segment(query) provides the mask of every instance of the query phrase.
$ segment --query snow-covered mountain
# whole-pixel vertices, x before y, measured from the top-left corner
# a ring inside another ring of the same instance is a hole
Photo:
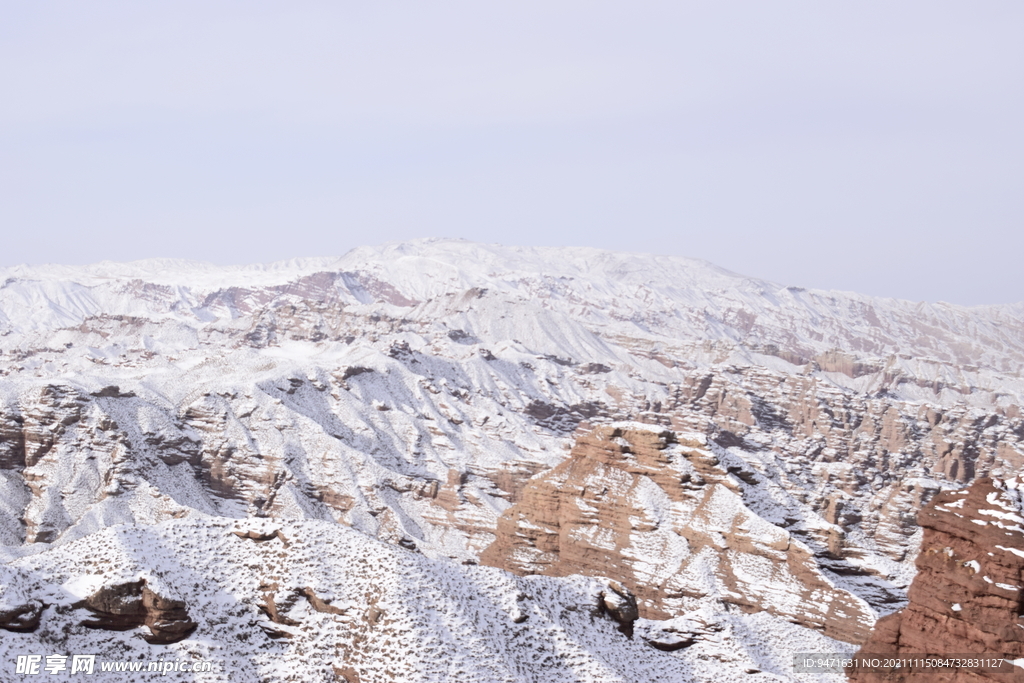
[[[717,680],[702,663],[708,654],[733,676],[750,667],[785,681],[793,677],[767,635],[826,649],[861,641],[875,619],[902,604],[920,537],[914,515],[935,493],[985,474],[1008,475],[1024,465],[1024,304],[968,308],[784,287],[734,274],[701,261],[583,249],[529,249],[429,240],[354,250],[340,259],[299,259],[265,266],[223,267],[170,260],[0,269],[0,554],[12,579],[0,579],[0,623],[15,627],[34,613],[41,625],[16,637],[20,648],[86,647],[93,632],[80,625],[90,604],[68,598],[60,585],[89,585],[95,603],[119,586],[161,585],[187,606],[195,631],[173,645],[149,644],[125,630],[117,646],[244,657],[265,646],[321,667],[300,680],[384,681],[399,674],[353,655],[352,644],[312,656],[319,638],[336,639],[354,618],[367,629],[365,583],[390,575],[389,600],[421,599],[426,614],[442,612],[493,635],[406,615],[372,637],[419,642],[430,627],[444,632],[429,650],[402,660],[400,680],[456,680],[421,662],[439,656],[465,662],[464,680],[537,680],[528,664],[542,651],[558,653],[563,680]],[[303,612],[268,629],[249,628],[270,613],[252,558],[280,540],[238,545],[229,534],[256,519],[338,550],[331,556],[282,547],[274,560],[280,598]],[[636,599],[641,619],[629,639],[593,598],[609,580]],[[515,627],[497,626],[507,596],[546,590],[545,611]],[[201,559],[138,551],[173,537],[203,548]],[[305,588],[358,604],[344,613],[318,611]],[[509,649],[498,670],[482,665],[488,637]],[[355,556],[378,557],[345,579],[330,568]],[[285,670],[262,663],[254,680],[288,680]],[[416,592],[438,580],[453,587],[450,595]],[[127,552],[133,561],[81,560]],[[580,647],[569,655],[556,631]],[[514,578],[499,569],[551,578]]]
[[[340,259],[301,259],[260,266],[230,267],[166,259],[76,267],[48,266],[0,269],[0,323],[4,332],[27,335],[74,327],[96,318],[132,315],[159,322],[175,321],[195,330],[222,328],[229,322],[264,315],[288,304],[307,310],[314,301],[328,309],[368,307],[424,323],[463,322],[482,338],[520,338],[531,350],[619,359],[612,344],[618,341],[646,342],[646,355],[683,350],[696,363],[738,362],[777,367],[779,358],[790,365],[808,365],[858,390],[885,390],[902,397],[948,403],[962,400],[982,407],[1020,404],[1024,363],[1024,304],[967,308],[782,286],[734,274],[699,260],[574,248],[515,248],[481,245],[462,241],[430,240],[356,249]],[[458,302],[468,294],[473,298],[472,308]],[[324,333],[331,328],[331,320],[323,320]]]

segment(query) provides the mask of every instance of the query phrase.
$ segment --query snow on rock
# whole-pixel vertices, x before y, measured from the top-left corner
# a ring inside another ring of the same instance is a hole
[[[558,549],[527,544],[503,555],[499,565],[523,573],[582,573],[618,581],[645,617],[679,617],[703,609],[728,615],[729,647],[748,647],[770,627],[821,635],[784,621],[787,617],[855,641],[872,620],[903,605],[921,535],[913,516],[935,495],[984,475],[1007,478],[1024,466],[1022,306],[968,308],[781,287],[688,259],[581,249],[511,248],[449,240],[430,240],[357,249],[340,258],[304,259],[259,266],[224,267],[171,260],[0,269],[0,562],[0,619],[27,638],[50,638],[49,619],[81,623],[81,601],[117,586],[140,633],[166,609],[183,642],[225,647],[204,623],[205,598],[163,581],[154,555],[126,574],[106,567],[47,574],[42,584],[26,566],[51,567],[72,546],[93,553],[112,542],[111,529],[175,528],[198,544],[215,524],[270,524],[227,540],[291,553],[289,524],[381,541],[423,562],[467,578],[499,570],[474,567],[515,535],[558,538]],[[522,511],[525,500],[573,467],[572,449],[605,427],[674,440],[658,457],[585,474],[601,488],[582,487],[559,514],[581,521],[557,528]],[[321,594],[274,581],[249,595],[265,608],[250,638],[267,637],[278,648],[302,640],[308,613],[341,618]],[[973,518],[981,532],[1015,532],[1020,514],[995,502]],[[687,651],[704,645],[656,655],[683,659],[694,680],[718,680]],[[527,577],[506,580],[573,592],[581,579]],[[502,598],[513,623],[538,623],[527,602]],[[761,676],[788,676],[760,649]],[[583,680],[618,680],[595,663]],[[600,519],[615,499],[614,524],[581,522]],[[623,624],[606,618],[616,639]]]
[[[618,425],[599,428],[578,442],[566,461],[529,482],[516,503],[498,520],[495,542],[482,553],[481,562],[525,574],[567,575],[576,573],[608,575],[634,588],[644,617],[667,618],[710,598],[751,611],[767,611],[849,642],[864,640],[876,617],[867,601],[831,580],[820,568],[809,546],[791,533],[757,515],[744,502],[745,489],[758,490],[753,470],[728,467],[709,449],[693,443],[679,443],[672,432],[656,432],[646,425]],[[885,582],[875,579],[875,589],[885,591]],[[798,502],[789,500],[791,510],[801,510]]]
[[[152,582],[187,605],[198,625],[186,638],[169,644],[152,644],[144,628],[117,632],[91,622],[87,614],[71,605],[52,605],[40,627],[30,633],[7,633],[0,641],[0,662],[14,662],[18,653],[96,653],[98,661],[206,660],[216,662],[220,671],[194,675],[196,681],[395,681],[641,681],[740,680],[751,667],[766,671],[765,680],[794,680],[781,656],[772,655],[770,639],[755,646],[749,630],[765,629],[779,640],[796,636],[807,649],[836,647],[829,639],[771,617],[749,624],[742,614],[724,618],[727,625],[689,650],[668,653],[651,646],[644,637],[627,637],[606,607],[611,595],[622,597],[622,588],[599,578],[517,577],[497,569],[439,561],[374,540],[361,533],[324,521],[275,523],[271,528],[259,520],[175,520],[145,527],[114,526],[45,553],[15,561],[11,567],[32,578],[27,590],[48,601],[47,585],[121,587],[126,579]],[[121,681],[125,674],[99,673],[90,680]],[[656,622],[644,622],[644,629],[658,628]]]

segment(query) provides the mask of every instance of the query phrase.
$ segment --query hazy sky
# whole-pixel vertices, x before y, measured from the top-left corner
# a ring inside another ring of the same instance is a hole
[[[357,245],[433,236],[522,245],[578,245],[699,257],[736,271],[789,284],[967,304],[1024,301],[1024,2],[1012,1],[803,2],[567,1],[464,2],[46,1],[0,0],[0,265],[174,256],[233,264],[342,253]]]

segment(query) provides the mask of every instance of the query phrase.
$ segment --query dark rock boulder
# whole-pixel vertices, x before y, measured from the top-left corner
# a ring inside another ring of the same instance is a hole
[[[10,631],[19,632],[33,632],[39,626],[45,605],[41,601],[31,598],[32,591],[28,587],[29,583],[28,578],[25,574],[8,565],[0,565],[0,628]]]
[[[10,631],[19,632],[34,632],[40,624],[44,604],[36,600],[28,600],[20,604],[10,605],[0,604],[0,628]]]
[[[182,640],[195,630],[196,624],[189,616],[186,605],[183,601],[164,597],[151,590],[144,579],[116,584],[101,588],[77,605],[88,610],[91,615],[81,623],[88,628],[123,631],[145,626],[149,632],[142,636],[148,642],[155,644],[168,644]]]
[[[639,617],[639,613],[636,598],[628,588],[617,582],[611,580],[608,585],[608,590],[601,592],[599,596],[600,604],[600,609],[617,622],[621,631],[628,636],[632,637],[634,623]]]

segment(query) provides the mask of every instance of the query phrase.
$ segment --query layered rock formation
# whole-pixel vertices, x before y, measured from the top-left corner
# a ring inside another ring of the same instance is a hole
[[[903,609],[879,620],[861,653],[902,655],[943,654],[973,655],[1024,661],[1024,525],[1024,483],[982,478],[964,490],[941,492],[917,517],[925,532],[916,562],[918,572],[908,592],[909,604]],[[947,681],[951,682],[1018,681],[1022,674],[1020,667],[1007,664],[1000,670],[931,671],[902,674],[850,670],[850,680],[858,683],[881,681]]]
[[[481,554],[481,562],[523,574],[567,575],[578,573],[611,577],[631,587],[638,595],[642,617],[663,619],[696,607],[702,599],[713,598],[748,611],[766,610],[842,640],[858,642],[864,639],[875,618],[867,602],[840,588],[823,575],[810,547],[799,539],[815,531],[806,525],[812,516],[794,501],[777,500],[780,509],[791,509],[795,516],[773,525],[747,505],[763,506],[763,475],[741,459],[695,440],[678,441],[671,431],[654,432],[637,425],[633,428],[604,427],[579,440],[566,461],[529,482],[518,501],[499,518],[495,542]]]
[[[143,637],[147,642],[155,644],[169,644],[185,639],[198,625],[189,616],[185,602],[181,600],[166,598],[151,590],[144,579],[104,586],[76,605],[89,611],[90,616],[81,623],[88,628],[125,631],[143,627]]]
[[[536,384],[543,362],[555,367],[561,387],[584,391],[595,376],[552,361],[531,360],[532,370],[518,365],[518,392],[508,395],[473,394],[471,382],[453,383],[447,376],[455,366],[442,355],[420,353],[400,361],[390,358],[381,372],[317,373],[185,396],[177,408],[146,392],[93,390],[63,381],[25,390],[0,413],[6,431],[0,434],[0,487],[0,533],[9,543],[53,541],[84,520],[85,510],[119,501],[117,516],[145,521],[197,511],[213,513],[270,515],[295,514],[344,520],[384,538],[422,544],[425,527],[460,536],[470,559],[490,542],[500,501],[514,501],[528,477],[557,463],[557,449],[583,419],[565,425],[536,421]],[[720,443],[771,452],[775,459],[769,479],[802,496],[856,548],[866,546],[901,562],[913,546],[914,512],[943,485],[969,481],[976,473],[1012,472],[1021,466],[1022,420],[960,406],[947,408],[852,395],[822,382],[752,368],[729,370],[692,374],[679,370],[677,383],[639,389],[612,377],[588,390],[605,393],[600,414],[589,417],[591,423],[630,418],[708,435]],[[389,391],[412,391],[401,409],[382,410]],[[494,362],[481,361],[487,384],[506,380]],[[467,448],[480,454],[498,452],[500,458],[449,456]],[[561,409],[557,397],[543,396],[552,410]],[[171,483],[184,477],[196,483],[185,487]],[[152,488],[161,494],[154,498],[141,492]],[[420,531],[402,520],[416,518]]]

